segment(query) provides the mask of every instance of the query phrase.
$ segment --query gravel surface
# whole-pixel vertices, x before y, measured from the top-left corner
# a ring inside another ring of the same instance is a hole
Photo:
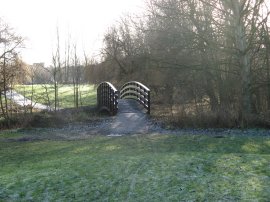
[[[124,130],[117,128],[112,128],[112,125],[115,125],[115,118],[111,117],[98,122],[93,122],[73,123],[69,125],[66,125],[60,128],[45,128],[23,129],[18,131],[24,135],[26,139],[22,140],[18,138],[18,141],[27,141],[29,136],[30,140],[50,139],[57,140],[67,140],[86,139],[98,135],[103,135],[111,137],[116,137],[129,135],[146,134],[161,134],[184,135],[207,135],[212,136],[216,138],[222,138],[228,136],[270,136],[270,130],[264,129],[247,129],[243,130],[239,129],[214,129],[216,128],[208,129],[177,129],[173,130],[162,128],[160,125],[149,120],[144,124],[143,130],[133,131],[130,129]]]

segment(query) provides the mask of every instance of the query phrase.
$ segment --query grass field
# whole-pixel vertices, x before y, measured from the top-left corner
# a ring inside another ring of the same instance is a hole
[[[0,201],[182,201],[270,201],[270,137],[246,137],[234,136],[218,138],[208,136],[192,135],[179,136],[171,135],[154,135],[119,137],[96,136],[87,140],[67,141],[20,141],[21,135],[15,132],[10,134],[4,133],[0,134]]]
[[[74,107],[74,94],[73,85],[59,85],[58,91],[60,108],[67,108]],[[81,85],[80,88],[81,95],[79,100],[79,104],[80,106],[84,106],[95,105],[96,103],[96,90],[95,90],[93,85]],[[34,102],[40,103],[43,104],[48,105],[48,100],[46,94],[45,85],[43,84],[38,84],[34,85],[34,91],[33,98]],[[15,90],[19,93],[30,99],[31,98],[32,86],[30,85],[17,85],[16,87],[15,85]],[[54,87],[55,86],[46,84],[48,91],[49,98],[51,102],[50,105],[53,106],[54,104]]]

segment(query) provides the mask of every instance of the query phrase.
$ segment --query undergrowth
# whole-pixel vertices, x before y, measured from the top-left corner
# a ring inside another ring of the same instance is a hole
[[[245,117],[244,124],[239,119],[238,112],[232,111],[223,111],[211,112],[210,110],[193,112],[191,113],[187,113],[183,112],[183,109],[179,111],[174,110],[173,113],[171,108],[154,104],[152,106],[151,114],[152,118],[164,125],[167,128],[270,128],[270,113],[268,112],[263,113],[259,114],[250,114]]]
[[[43,128],[50,127],[60,127],[68,123],[77,122],[84,122],[94,120],[94,121],[98,120],[102,118],[102,115],[101,115],[97,112],[96,107],[80,107],[78,108],[68,108],[59,110],[56,112],[50,112],[44,111],[40,112],[26,113],[13,114],[12,116],[7,119],[4,118],[0,119],[0,130],[3,129],[20,128],[39,127]]]

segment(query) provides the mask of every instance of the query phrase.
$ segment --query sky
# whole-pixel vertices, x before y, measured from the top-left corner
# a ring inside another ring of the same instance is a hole
[[[22,59],[29,64],[43,62],[47,65],[50,65],[52,60],[52,53],[56,46],[56,31],[58,26],[61,45],[60,49],[64,49],[63,45],[70,34],[72,43],[77,45],[77,49],[85,52],[90,57],[96,56],[102,45],[102,38],[110,26],[118,22],[123,14],[132,13],[139,13],[143,8],[144,0],[0,0],[0,17],[14,29],[16,33],[25,38],[25,48],[21,50]]]

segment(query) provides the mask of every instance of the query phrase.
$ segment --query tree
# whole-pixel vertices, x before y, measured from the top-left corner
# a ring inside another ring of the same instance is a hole
[[[1,71],[0,78],[0,97],[1,109],[2,113],[5,118],[9,118],[8,104],[7,93],[9,87],[13,82],[17,72],[18,72],[21,66],[19,65],[18,61],[19,61],[18,57],[19,49],[23,47],[23,38],[15,33],[6,23],[5,24],[1,18],[0,21],[0,73]]]
[[[54,111],[56,112],[59,107],[58,90],[59,83],[61,75],[61,65],[60,48],[59,30],[58,26],[57,28],[57,42],[55,53],[53,53],[52,58],[53,66],[51,71],[52,71],[53,80],[54,88]]]
[[[72,71],[73,81],[74,97],[74,105],[77,109],[79,106],[79,90],[81,78],[81,68],[79,60],[77,54],[77,47],[78,46],[74,45],[74,50],[73,67],[73,73]]]

